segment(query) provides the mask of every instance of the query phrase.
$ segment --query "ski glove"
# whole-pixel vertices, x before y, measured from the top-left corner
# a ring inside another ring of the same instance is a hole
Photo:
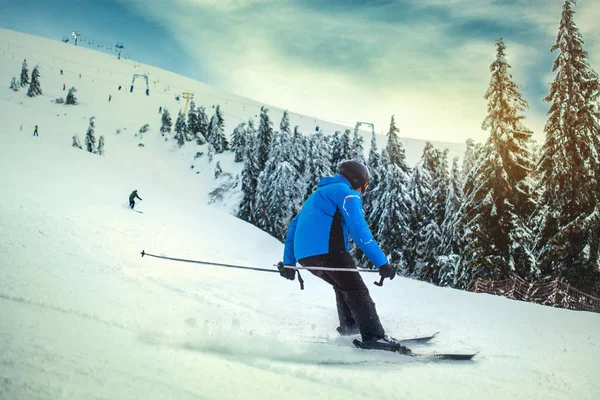
[[[296,271],[293,269],[288,268],[284,268],[284,266],[283,262],[279,262],[277,265],[281,276],[289,280],[294,280]]]
[[[388,278],[391,280],[395,277],[396,273],[396,272],[392,266],[388,263],[386,263],[379,268],[379,275],[384,278]]]

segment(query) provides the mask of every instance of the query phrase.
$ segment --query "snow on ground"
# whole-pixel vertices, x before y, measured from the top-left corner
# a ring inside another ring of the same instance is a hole
[[[189,171],[191,148],[178,151],[162,143],[155,130],[144,139],[144,149],[131,133],[114,134],[115,127],[139,128],[147,114],[136,104],[153,98],[135,92],[113,109],[107,109],[105,95],[96,94],[90,82],[86,104],[70,109],[48,102],[63,90],[33,99],[7,91],[0,95],[0,336],[0,399],[348,399],[597,399],[600,394],[600,314],[569,311],[439,287],[399,277],[379,288],[371,284],[376,275],[364,274],[387,332],[396,337],[442,332],[430,345],[415,348],[420,351],[479,351],[473,362],[424,362],[392,354],[355,350],[348,339],[337,338],[334,293],[324,282],[305,273],[306,290],[300,291],[297,284],[273,274],[174,262],[139,256],[142,249],[154,254],[268,268],[281,259],[282,245],[264,232],[231,216],[229,211],[208,206],[207,188],[212,184],[212,165],[203,158],[196,161],[198,174]],[[107,139],[107,155],[101,157],[70,147],[70,138],[76,129],[83,136],[92,107]],[[21,60],[0,64],[0,80],[8,85],[11,75],[17,75]],[[136,206],[143,214],[126,209],[127,196],[135,188],[144,200]],[[31,136],[34,121],[40,121],[40,137]],[[224,157],[223,164],[233,169],[231,158]],[[42,70],[42,86],[45,79],[51,74]],[[33,48],[38,39],[27,38]]]

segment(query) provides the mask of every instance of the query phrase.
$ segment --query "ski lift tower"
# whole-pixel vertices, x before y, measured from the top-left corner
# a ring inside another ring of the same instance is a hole
[[[118,59],[122,58],[121,57],[121,52],[122,52],[124,48],[124,44],[120,42],[118,42],[115,46],[118,52]]]
[[[374,135],[375,133],[374,128],[374,124],[372,123],[364,122],[360,122],[360,121],[356,123],[355,130],[355,135],[357,135],[359,130],[359,128],[362,124],[363,125],[371,127],[372,134]]]
[[[81,35],[80,31],[73,31],[72,34],[73,39],[74,37],[75,42],[75,46],[77,45],[79,36],[81,36]]]
[[[185,92],[182,95],[185,100],[186,98],[186,103],[184,109],[183,115],[186,116],[187,116],[189,102],[193,99],[193,93]]]
[[[135,74],[134,73],[132,80],[131,86],[130,88],[130,92],[133,92],[134,87],[134,83],[137,77],[138,78],[142,78],[145,80],[146,84],[146,95],[150,96],[149,95],[149,88],[148,77],[147,75]]]

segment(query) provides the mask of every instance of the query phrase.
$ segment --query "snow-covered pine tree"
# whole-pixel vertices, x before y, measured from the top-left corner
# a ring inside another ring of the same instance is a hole
[[[24,60],[22,64],[22,68],[20,78],[20,87],[24,87],[30,84],[30,81],[28,69],[26,60]]]
[[[377,235],[382,250],[388,257],[388,259],[397,271],[402,271],[406,270],[406,261],[404,255],[404,250],[407,244],[409,224],[408,218],[409,214],[408,209],[408,203],[406,199],[407,191],[407,178],[406,174],[399,166],[391,162],[387,166],[384,175],[386,190],[382,195],[379,201],[379,207],[382,211],[379,217]]]
[[[98,145],[96,153],[101,156],[105,154],[105,142],[104,137],[102,134],[99,138],[98,143]]]
[[[212,130],[210,134],[209,142],[213,145],[217,154],[223,153],[225,151],[229,149],[229,143],[226,137],[224,132],[225,126],[224,121],[221,110],[219,104],[215,108],[215,113],[212,118],[211,122],[211,126]]]
[[[72,145],[72,147],[75,147],[79,149],[82,149],[82,145],[81,145],[79,137],[77,135],[73,135],[72,140],[73,140]]]
[[[462,211],[461,218],[465,231],[464,267],[472,271],[474,276],[487,277],[494,279],[506,279],[514,272],[528,275],[533,267],[534,261],[530,248],[532,239],[525,222],[531,211],[531,192],[528,177],[533,167],[532,160],[528,145],[532,132],[523,125],[524,116],[520,115],[527,107],[527,103],[518,91],[518,85],[513,82],[505,56],[505,45],[501,38],[496,44],[497,50],[496,60],[490,65],[491,77],[490,86],[485,95],[488,102],[488,114],[481,128],[490,131],[490,135],[480,154],[478,161],[467,177],[464,188],[465,202]]]
[[[195,110],[196,121],[193,128],[196,135],[196,140],[198,145],[202,145],[207,142],[208,132],[208,117],[205,109],[202,105]]]
[[[475,165],[481,149],[481,144],[476,144],[474,140],[469,138],[465,141],[466,146],[465,153],[463,157],[462,169],[461,171],[462,181],[464,182],[471,171]]]
[[[541,219],[541,230],[536,243],[538,263],[543,275],[566,280],[581,290],[591,293],[598,288],[600,262],[599,258],[600,230],[585,222],[600,210],[600,117],[598,109],[600,90],[598,74],[590,67],[582,36],[574,21],[575,0],[566,0],[563,7],[558,34],[552,52],[559,51],[552,69],[556,74],[548,96],[544,99],[550,103],[549,118],[544,129],[546,137],[538,167],[543,189],[540,209]]]
[[[350,158],[364,164],[365,162],[364,145],[364,141],[363,137],[359,134],[357,130],[355,130],[352,135],[351,146],[351,154]]]
[[[317,189],[319,180],[324,177],[332,175],[332,166],[330,162],[330,157],[331,151],[330,146],[322,132],[319,132],[308,137],[308,148],[306,154],[306,176],[305,174],[306,189],[304,199],[306,199]]]
[[[269,158],[259,177],[255,206],[255,222],[258,226],[281,240],[285,237],[287,230],[287,225],[293,216],[298,212],[302,198],[301,193],[305,193],[304,183],[299,172],[293,167],[292,146],[292,138],[286,113],[285,112],[280,125],[283,129],[274,138]],[[288,192],[283,191],[292,187],[296,188]],[[288,178],[289,182],[281,181]]]
[[[388,139],[386,147],[387,152],[390,158],[390,162],[396,165],[401,168],[406,175],[410,175],[410,169],[406,161],[406,157],[405,150],[403,146],[400,141],[399,135],[399,130],[396,125],[394,116],[392,116],[388,133],[387,132]]]
[[[165,108],[164,107],[163,112],[161,118],[161,126],[160,130],[162,137],[171,133],[172,123],[171,117],[169,111]]]
[[[436,264],[438,271],[438,285],[443,286],[449,285],[454,287],[457,286],[457,277],[459,276],[460,258],[463,248],[462,239],[464,235],[464,231],[462,226],[459,222],[460,211],[463,201],[462,187],[463,189],[462,175],[458,164],[459,158],[454,157],[449,182],[447,189],[444,219],[441,228],[441,241],[436,258]]]
[[[244,166],[242,172],[242,184],[241,189],[243,196],[237,214],[239,218],[254,224],[254,205],[258,183],[258,179],[261,171],[258,165],[257,149],[258,145],[257,141],[256,132],[253,121],[250,118],[246,132],[246,145],[244,157]]]
[[[179,147],[182,147],[185,143],[186,134],[187,130],[187,125],[185,121],[185,117],[180,109],[175,125],[174,132],[175,132],[174,139]]]
[[[231,138],[231,148],[235,155],[234,162],[242,162],[245,151],[246,141],[246,131],[245,133],[246,123],[242,121],[233,131]]]
[[[268,108],[264,106],[261,107],[260,119],[257,137],[257,165],[260,172],[264,169],[270,154],[270,151],[274,135],[271,121],[268,114]]]
[[[39,68],[36,64],[32,72],[31,82],[28,89],[27,94],[28,97],[35,97],[43,94],[42,91],[40,84],[40,75]]]
[[[303,177],[306,181],[307,167],[307,161],[308,155],[307,153],[308,139],[303,136],[300,131],[298,126],[295,126],[292,139],[292,144],[293,148],[292,155],[292,160],[293,164],[296,169]]]
[[[340,164],[344,161],[352,159],[353,155],[351,145],[351,134],[350,130],[345,130],[343,134],[338,131],[337,130],[331,138],[331,166],[334,171],[338,169]]]
[[[421,243],[423,250],[422,258],[423,264],[420,274],[420,279],[438,284],[439,272],[435,262],[442,239],[442,226],[445,216],[446,197],[448,184],[448,168],[447,157],[448,151],[441,151],[433,146],[434,145],[427,141],[423,153],[423,168],[428,171],[431,181],[431,186],[429,210],[430,214],[425,216],[426,224],[421,235],[425,241]]]
[[[372,132],[371,143],[367,164],[371,177],[369,189],[363,197],[363,206],[365,214],[368,218],[367,219],[373,232],[377,231],[376,227],[370,217],[372,211],[377,197],[375,194],[383,173],[380,159],[381,157],[378,151],[375,132]]]
[[[66,95],[66,100],[65,104],[70,105],[75,105],[78,103],[77,99],[75,95],[76,91],[77,91],[75,87],[71,87],[68,92],[67,97]]]
[[[217,161],[214,172],[214,175],[215,179],[219,178],[223,171],[221,166],[220,161]]]
[[[91,117],[89,120],[89,124],[88,129],[86,133],[85,142],[86,150],[91,153],[95,153],[96,151],[95,127],[95,117]]]
[[[432,213],[432,189],[431,187],[433,179],[428,169],[424,165],[424,158],[422,158],[412,170],[410,176],[408,187],[408,209],[409,217],[408,242],[404,254],[406,261],[406,270],[402,274],[411,275],[419,273],[426,255],[425,244],[427,240],[425,229],[429,223]]]
[[[195,102],[192,100],[190,103],[190,108],[187,114],[187,118],[186,125],[187,127],[185,140],[188,142],[193,141],[197,141],[198,129],[198,116],[196,110]]]
[[[11,89],[16,92],[17,91],[19,90],[20,86],[16,79],[16,77],[13,77],[11,81],[10,88]]]

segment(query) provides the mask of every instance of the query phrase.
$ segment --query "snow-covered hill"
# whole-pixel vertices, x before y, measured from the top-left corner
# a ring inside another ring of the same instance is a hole
[[[207,188],[213,183],[212,166],[201,158],[190,172],[191,149],[182,152],[164,144],[158,134],[158,106],[178,107],[172,93],[158,96],[160,84],[147,97],[142,91],[118,92],[113,81],[128,87],[128,78],[103,70],[93,77],[94,57],[110,56],[12,32],[0,31],[3,54],[0,77],[7,87],[0,92],[0,332],[0,399],[399,399],[596,399],[600,394],[600,314],[570,311],[439,287],[399,277],[379,288],[371,284],[374,275],[364,275],[388,333],[398,338],[441,331],[436,341],[418,351],[479,351],[475,361],[466,363],[424,362],[386,353],[361,351],[352,347],[349,340],[336,338],[337,321],[333,291],[317,278],[305,273],[306,291],[273,273],[254,272],[141,258],[140,250],[175,257],[268,268],[281,259],[282,244],[260,230],[208,205]],[[63,58],[72,57],[64,65],[64,75],[42,63],[43,97],[31,99],[7,89],[11,77],[18,75],[23,57],[31,67],[43,58],[52,63],[55,45]],[[97,135],[105,134],[107,154],[101,157],[69,146],[74,132],[83,137],[92,113],[97,117]],[[76,85],[82,105],[73,108],[49,102],[63,93],[61,78],[69,86]],[[137,188],[142,199],[138,214],[126,208],[128,194]],[[146,122],[154,124],[141,149],[133,132]],[[152,75],[166,72],[129,64],[132,71],[141,68]],[[225,169],[234,167],[230,155],[221,158]],[[32,137],[33,125],[40,125],[40,137]]]

